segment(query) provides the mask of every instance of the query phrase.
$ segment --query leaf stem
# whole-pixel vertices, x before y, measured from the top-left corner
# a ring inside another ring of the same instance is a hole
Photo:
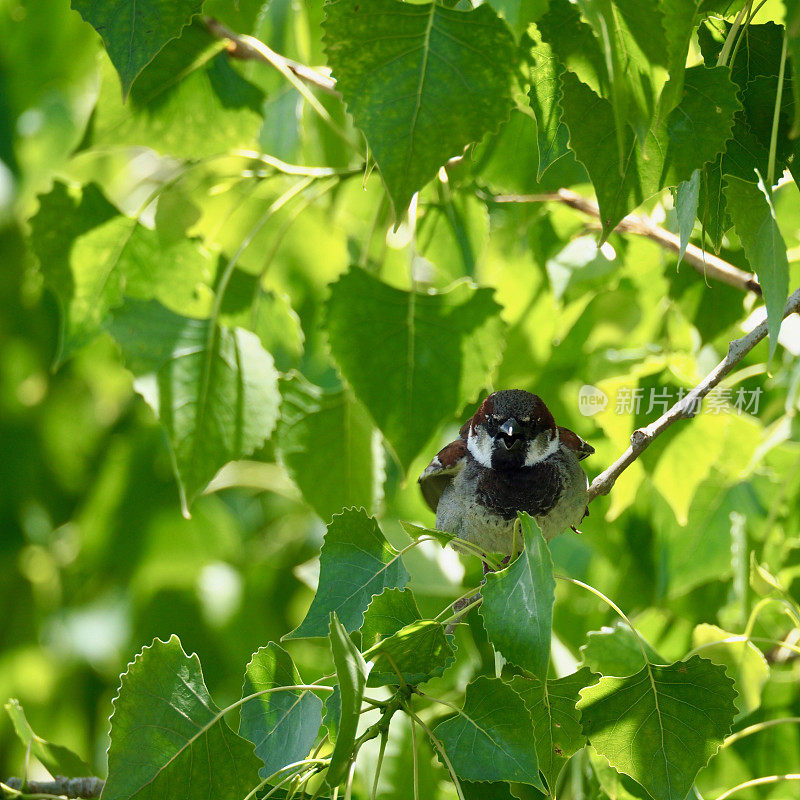
[[[455,787],[459,800],[465,800],[462,787],[449,758],[442,744],[435,735],[428,725],[411,709],[410,699],[402,706],[405,711],[426,733],[433,746],[438,752],[445,764],[448,770],[452,781]]]
[[[410,718],[411,735],[412,745],[413,775],[413,800],[420,800],[419,795],[419,775],[418,750],[416,732],[416,723],[413,718]]]
[[[800,780],[800,774],[785,774],[777,775],[767,776],[750,780],[739,784],[727,790],[717,797],[716,800],[726,800],[740,790],[747,788],[786,781],[796,781]]]
[[[785,28],[783,38],[777,88],[772,123],[769,152],[767,179],[768,185],[765,187],[769,193],[775,182],[775,167],[777,144],[778,130],[779,126],[787,52],[788,42],[788,33]]]
[[[724,43],[717,60],[717,66],[725,66],[728,62],[728,58],[740,27],[745,16],[748,12],[752,5],[753,0],[749,0],[746,4],[740,11],[733,23],[727,35]]]
[[[388,739],[388,729],[381,731],[380,737],[381,737],[378,757],[376,764],[374,779],[370,795],[370,800],[375,800],[381,771],[386,747]]]
[[[800,717],[785,717],[766,720],[749,726],[728,736],[723,743],[722,747],[727,747],[739,740],[743,738],[766,729],[782,724],[800,724]]]

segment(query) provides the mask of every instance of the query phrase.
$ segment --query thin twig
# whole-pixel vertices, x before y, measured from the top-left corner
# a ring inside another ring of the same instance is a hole
[[[600,494],[608,494],[621,473],[634,462],[651,443],[657,437],[678,420],[695,416],[699,409],[701,400],[763,339],[767,336],[769,322],[765,319],[761,324],[744,336],[731,342],[725,357],[699,384],[682,399],[673,405],[667,412],[644,428],[635,430],[631,436],[631,445],[614,463],[594,479],[589,489],[589,503]],[[789,298],[784,309],[783,318],[800,310],[800,289],[797,289]]]
[[[684,253],[683,260],[699,273],[744,291],[751,291],[760,295],[761,287],[753,275],[694,245],[689,242]],[[599,208],[595,202],[568,189],[562,189],[554,193],[523,195],[504,195],[492,196],[481,193],[482,198],[493,203],[528,203],[559,202],[596,219],[600,218]],[[676,253],[680,252],[680,238],[675,234],[657,225],[644,216],[631,214],[624,217],[614,229],[619,232],[640,235],[657,243],[666,249]]]
[[[230,57],[242,60],[255,60],[270,64],[282,72],[289,71],[297,77],[319,89],[331,94],[338,94],[335,87],[336,83],[333,78],[308,66],[288,58],[274,51],[261,41],[250,36],[236,34],[216,19],[208,17],[203,20],[209,32],[218,38],[227,40],[227,52]]]

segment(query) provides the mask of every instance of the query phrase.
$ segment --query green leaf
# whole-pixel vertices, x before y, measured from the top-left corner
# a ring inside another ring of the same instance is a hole
[[[220,327],[207,320],[194,319],[177,315],[155,302],[129,299],[111,318],[108,328],[121,347],[126,364],[136,377],[136,388],[155,412],[164,426],[171,446],[180,483],[181,498],[185,510],[224,464],[248,455],[261,445],[275,425],[279,403],[276,372],[270,355],[264,351],[255,335],[247,331]]]
[[[641,141],[645,139],[657,110],[659,95],[667,79],[668,49],[663,14],[657,3],[643,4],[630,0],[578,0],[578,4],[602,45],[609,65],[610,96],[616,127],[620,157],[625,140],[625,122],[630,123]],[[621,170],[625,168],[625,160],[618,163]]]
[[[580,716],[575,706],[580,698],[580,690],[586,687],[595,677],[588,668],[584,667],[572,674],[558,679],[541,680],[537,678],[518,675],[511,680],[511,686],[522,698],[532,718],[536,751],[539,758],[539,768],[543,774],[551,795],[555,794],[558,777],[569,758],[587,743],[580,726]]]
[[[240,327],[250,330],[258,336],[265,350],[271,353],[279,370],[286,373],[299,365],[304,350],[304,335],[299,317],[292,307],[290,300],[285,294],[262,288],[260,277],[235,268],[225,293],[220,311],[220,321],[230,327]],[[158,207],[160,208],[164,198],[163,194]]]
[[[478,392],[487,384],[501,354],[505,328],[491,289],[477,289],[463,282],[442,293],[407,292],[388,286],[361,269],[354,267],[332,285],[327,310],[328,334],[332,353],[343,374],[390,444],[405,471],[428,442],[444,420],[449,420],[467,404],[477,399]]]
[[[535,521],[528,514],[520,513],[519,518],[524,545],[521,555],[503,571],[487,573],[485,586],[480,590],[483,598],[480,610],[489,639],[506,660],[529,671],[541,680],[546,679],[550,656],[555,583],[550,551]]]
[[[770,676],[769,664],[761,651],[750,641],[725,642],[736,635],[714,625],[703,623],[695,627],[692,636],[692,643],[694,648],[702,647],[702,657],[726,668],[727,673],[734,681],[734,687],[737,691],[736,706],[740,714],[747,714],[760,707],[762,690]]]
[[[333,751],[326,775],[326,781],[332,788],[338,785],[346,776],[356,736],[363,695],[369,668],[333,611],[330,615],[330,644],[340,692],[339,712]]]
[[[379,499],[383,476],[382,453],[374,443],[375,430],[366,414],[347,389],[325,392],[307,381],[299,373],[281,381],[281,420],[277,429],[278,456],[312,508],[326,521],[344,507],[361,506],[371,510]]]
[[[610,765],[606,759],[589,748],[589,756],[594,774],[603,790],[610,800],[653,800],[647,791],[628,776],[618,772]]]
[[[61,307],[61,336],[58,361],[63,361],[98,334],[109,311],[122,303],[123,293],[143,299],[156,297],[178,309],[199,310],[195,295],[198,284],[210,283],[214,269],[211,254],[193,240],[184,238],[165,242],[159,231],[147,229],[132,218],[121,215],[93,183],[83,187],[79,194],[71,191],[62,183],[55,182],[52,190],[39,198],[39,210],[32,220],[32,243],[47,285],[54,291]]]
[[[30,726],[23,709],[18,700],[12,698],[5,705],[16,735],[31,756],[35,757],[48,771],[52,776],[81,777],[91,776],[92,771],[86,762],[66,747],[49,742],[37,735]]]
[[[582,690],[579,706],[583,731],[596,751],[609,760],[613,767],[640,783],[655,800],[684,800],[698,772],[717,751],[731,729],[735,712],[733,683],[722,668],[695,655],[687,661],[664,666],[646,665],[640,672],[628,677],[604,677],[595,685]]]
[[[492,0],[491,4],[506,21],[511,30],[518,34],[523,33],[528,29],[529,25],[547,11],[548,0]]]
[[[259,773],[264,779],[283,767],[306,757],[314,743],[322,721],[322,701],[308,689],[264,693],[244,703],[242,707],[239,734],[254,743],[256,754],[264,763]],[[289,654],[277,644],[271,642],[254,653],[246,668],[242,696],[245,697],[277,687],[297,685],[303,682]]]
[[[599,631],[590,631],[587,635],[587,643],[580,648],[583,663],[596,673],[607,676],[627,676],[638,672],[646,664],[636,635],[625,623],[619,623],[611,627],[604,627]],[[642,642],[650,664],[664,664],[665,661],[646,641]]]
[[[574,238],[562,249],[547,260],[546,267],[555,300],[561,300],[570,289],[577,286],[586,289],[585,284],[594,281],[603,285],[602,279],[618,267],[617,258],[608,258],[598,245],[596,235],[587,235]]]
[[[325,628],[331,612],[335,612],[345,630],[351,632],[361,628],[365,612],[373,597],[388,588],[403,588],[410,578],[399,552],[388,543],[375,520],[362,509],[345,509],[342,513],[334,515],[327,528],[320,558],[320,576],[317,591],[305,618],[297,629],[286,635],[283,639],[326,636]]]
[[[108,776],[103,793],[105,800],[125,800],[133,796],[146,800],[160,800],[171,795],[176,786],[181,787],[182,796],[191,800],[206,800],[210,796],[224,800],[240,800],[255,784],[260,761],[254,756],[252,744],[236,735],[223,720],[223,712],[215,705],[208,692],[197,655],[187,656],[176,635],[165,642],[157,639],[137,656],[122,676],[119,692],[113,702],[114,709],[111,719],[111,742],[108,753]]]
[[[680,241],[678,262],[679,266],[691,237],[698,209],[700,185],[700,170],[696,169],[689,180],[683,182],[675,189],[674,202],[678,223]]]
[[[401,520],[400,524],[403,529],[412,539],[417,540],[423,536],[430,536],[437,540],[443,547],[447,545],[457,538],[454,534],[425,527]]]
[[[619,163],[619,156],[613,133],[615,124],[612,105],[568,72],[563,76],[563,118],[570,130],[570,146],[588,171],[597,195],[604,237],[612,231],[623,216],[662,189],[690,179],[693,172],[722,151],[731,133],[734,112],[740,107],[727,68],[706,69],[703,65],[687,69],[684,78],[684,93],[681,102],[666,118],[656,117],[643,142],[637,141],[632,131],[628,131],[625,140],[623,168]],[[713,96],[719,112],[710,117],[708,113],[708,96]]]
[[[192,17],[200,13],[203,5],[202,0],[110,0],[72,0],[71,5],[101,36],[107,52],[119,75],[122,86],[123,98],[127,96],[133,82],[140,73],[153,59],[166,43],[179,36],[184,27],[190,23]]]
[[[461,154],[466,146],[496,129],[508,116],[511,104],[511,66],[514,62],[514,40],[505,24],[487,3],[471,11],[456,11],[434,3],[421,5],[385,0],[335,0],[326,4],[325,40],[328,59],[339,89],[357,125],[363,130],[393,202],[397,220],[408,206],[412,195],[428,182],[448,159]]]
[[[369,686],[396,685],[402,681],[409,685],[415,685],[441,675],[444,671],[455,659],[455,653],[445,634],[444,626],[432,620],[420,620],[411,623],[375,644],[363,653],[365,659],[374,663],[369,676]]]
[[[104,67],[100,94],[85,145],[90,146],[121,147],[129,145],[150,147],[160,153],[190,159],[216,155],[240,148],[254,146],[261,123],[262,91],[242,77],[232,65],[226,53],[220,51],[220,42],[209,34],[202,25],[195,23],[185,29],[180,38],[167,44],[134,84],[126,103],[122,102],[119,80],[109,63]]]
[[[561,104],[561,78],[564,68],[559,62],[550,44],[542,38],[539,28],[533,25],[524,43],[529,50],[529,67],[526,74],[531,84],[527,94],[537,122],[537,139],[539,156],[538,175],[540,181],[544,172],[556,161],[569,153],[568,141],[569,133],[566,126],[561,120],[562,109]]]
[[[544,790],[539,774],[536,752],[534,748],[532,723],[519,695],[507,684],[496,678],[479,677],[467,685],[463,709],[457,715],[438,724],[433,732],[441,742],[458,776],[470,781],[518,781]]]
[[[771,198],[761,181],[756,185],[732,176],[725,175],[725,194],[729,211],[749,264],[757,274],[765,301],[769,332],[769,347],[770,361],[774,353],[783,317],[783,310],[788,294],[789,269],[786,246],[777,223]]]
[[[403,628],[421,620],[421,615],[411,589],[385,589],[373,598],[364,615],[364,622],[361,628],[362,648],[367,649],[382,640],[393,635]]]

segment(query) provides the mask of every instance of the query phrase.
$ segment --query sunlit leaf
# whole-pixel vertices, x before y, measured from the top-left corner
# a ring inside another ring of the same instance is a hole
[[[525,513],[519,515],[524,547],[522,554],[505,570],[487,573],[485,586],[480,590],[483,598],[480,610],[490,641],[506,660],[529,671],[541,680],[546,679],[549,663],[555,582],[550,551],[535,521]]]
[[[386,638],[391,636],[406,626],[421,620],[421,615],[412,591],[408,588],[400,589],[393,588],[385,590],[373,598],[364,615],[364,622],[361,628],[362,644],[362,649],[366,650]]]
[[[309,690],[299,690],[266,692],[279,687],[298,685],[303,682],[289,654],[278,645],[272,642],[256,651],[246,667],[242,696],[246,697],[260,692],[264,693],[245,702],[242,707],[239,734],[254,743],[256,754],[264,763],[259,773],[264,779],[286,765],[305,758],[313,745],[322,722],[322,701]]]
[[[724,630],[715,625],[703,623],[696,626],[692,635],[693,648],[702,648],[701,655],[716,664],[726,667],[727,675],[734,679],[734,687],[738,694],[735,702],[740,714],[751,713],[761,705],[761,693],[770,675],[769,664],[761,651],[752,642],[742,641],[725,641],[736,636],[732,633]]]
[[[279,457],[309,503],[326,522],[344,507],[361,506],[371,510],[379,497],[383,478],[383,462],[382,453],[374,440],[375,430],[366,414],[347,389],[325,392],[296,374],[281,382],[281,420],[276,431]]]
[[[770,357],[774,354],[783,316],[783,311],[788,293],[789,267],[785,243],[777,223],[771,197],[764,187],[732,176],[725,176],[725,193],[728,209],[750,265],[757,274],[765,301],[769,329]]]
[[[375,662],[369,677],[369,685],[396,685],[404,682],[409,685],[416,685],[436,676],[440,676],[456,657],[453,649],[445,634],[444,626],[432,620],[421,620],[413,622],[375,644],[363,653],[365,660]]]
[[[733,681],[725,675],[724,669],[696,655],[687,661],[664,666],[649,665],[630,677],[604,677],[595,685],[582,690],[579,707],[583,732],[597,752],[606,758],[616,770],[630,776],[644,787],[655,800],[684,800],[698,772],[716,752],[731,729],[735,713]]]
[[[332,788],[339,784],[346,775],[356,735],[364,690],[368,672],[367,665],[333,611],[330,616],[330,644],[339,687],[339,697],[338,718],[330,723],[335,726],[334,747],[326,774],[326,780]]]
[[[128,95],[131,85],[139,74],[152,60],[167,42],[179,36],[182,30],[202,8],[202,0],[92,0],[72,0],[71,6],[97,30],[120,77],[124,97]]]
[[[55,292],[62,310],[61,325],[60,360],[65,359],[97,335],[108,313],[122,302],[123,293],[142,299],[154,297],[176,309],[201,310],[194,298],[197,285],[210,282],[214,269],[211,254],[193,240],[185,238],[165,241],[157,230],[152,230],[121,214],[104,196],[96,185],[88,184],[78,193],[70,192],[63,183],[56,182],[49,193],[40,197],[39,211],[32,221],[32,241],[46,282]]]
[[[511,681],[511,686],[522,698],[532,718],[536,749],[539,760],[539,768],[544,776],[551,795],[555,793],[558,776],[569,758],[586,744],[586,740],[580,728],[580,716],[576,706],[580,698],[580,691],[596,679],[590,670],[585,667],[572,674],[558,679],[543,680],[527,676],[515,676]]]
[[[5,705],[16,735],[25,748],[26,752],[40,761],[43,766],[54,776],[83,777],[91,775],[92,771],[86,762],[66,747],[49,742],[36,734],[31,727],[27,719],[24,711],[18,700],[12,698]]]
[[[680,239],[680,246],[678,260],[678,265],[681,262],[692,233],[698,209],[700,185],[700,169],[693,171],[690,179],[681,183],[675,190],[674,200]]]
[[[479,677],[467,685],[463,709],[453,717],[442,722],[434,728],[434,733],[442,743],[457,775],[465,780],[480,781],[517,781],[545,790],[540,778],[531,720],[520,697],[509,685],[498,679]]]
[[[255,783],[260,762],[253,752],[252,744],[236,735],[224,721],[223,714],[211,698],[206,687],[197,655],[186,656],[177,637],[173,636],[166,643],[157,639],[137,656],[123,675],[111,719],[111,743],[108,753],[108,775],[103,792],[105,800],[125,800],[133,796],[148,800],[162,800],[179,786],[183,798],[208,800],[209,793],[224,800],[241,800]]]
[[[327,309],[328,334],[332,353],[346,378],[383,433],[405,469],[430,439],[442,421],[450,418],[469,402],[476,400],[479,390],[486,385],[499,358],[504,341],[504,325],[499,316],[500,310],[489,289],[477,289],[462,282],[443,293],[407,292],[388,286],[361,269],[354,267],[332,286]]]
[[[185,158],[197,158],[225,153],[240,147],[254,146],[261,122],[262,91],[238,74],[216,40],[200,25],[196,23],[186,28],[180,38],[168,43],[137,79],[123,105],[119,81],[109,63],[104,69],[100,95],[86,145],[116,147],[131,145],[150,147],[160,153]]]
[[[116,311],[107,327],[121,347],[126,364],[136,377],[136,388],[155,412],[166,429],[175,460],[185,509],[225,463],[251,454],[266,439],[276,422],[279,403],[276,372],[270,355],[264,351],[255,335],[247,331],[220,327],[210,321],[179,316],[154,301],[128,301]]]
[[[375,520],[362,509],[345,509],[342,513],[335,515],[328,525],[320,557],[320,576],[317,591],[305,618],[298,628],[286,635],[284,639],[325,636],[330,614],[335,612],[341,626],[349,632],[359,629],[363,622],[364,614],[373,597],[388,588],[403,588],[410,578],[399,552],[388,543]]]
[[[624,622],[611,627],[604,627],[598,631],[590,631],[587,636],[587,642],[580,649],[583,661],[593,672],[608,676],[627,676],[639,671],[645,664],[645,658],[642,652],[643,647],[649,663],[662,664],[667,662],[646,641],[639,638]]]
[[[397,218],[405,211],[414,192],[418,191],[450,157],[460,155],[465,147],[496,128],[509,114],[511,71],[514,42],[507,27],[487,3],[471,11],[453,10],[434,3],[421,5],[400,3],[395,0],[337,0],[326,5],[325,37],[328,60],[351,115],[364,132],[394,204]]]

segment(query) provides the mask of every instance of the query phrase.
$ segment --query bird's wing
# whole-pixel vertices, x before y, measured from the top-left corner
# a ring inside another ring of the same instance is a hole
[[[444,447],[433,459],[420,476],[419,482],[423,496],[430,508],[435,512],[443,491],[463,467],[467,452],[467,441],[463,438],[459,438]]]
[[[559,425],[558,429],[560,442],[568,449],[574,452],[580,461],[596,452],[593,447],[572,431]]]

